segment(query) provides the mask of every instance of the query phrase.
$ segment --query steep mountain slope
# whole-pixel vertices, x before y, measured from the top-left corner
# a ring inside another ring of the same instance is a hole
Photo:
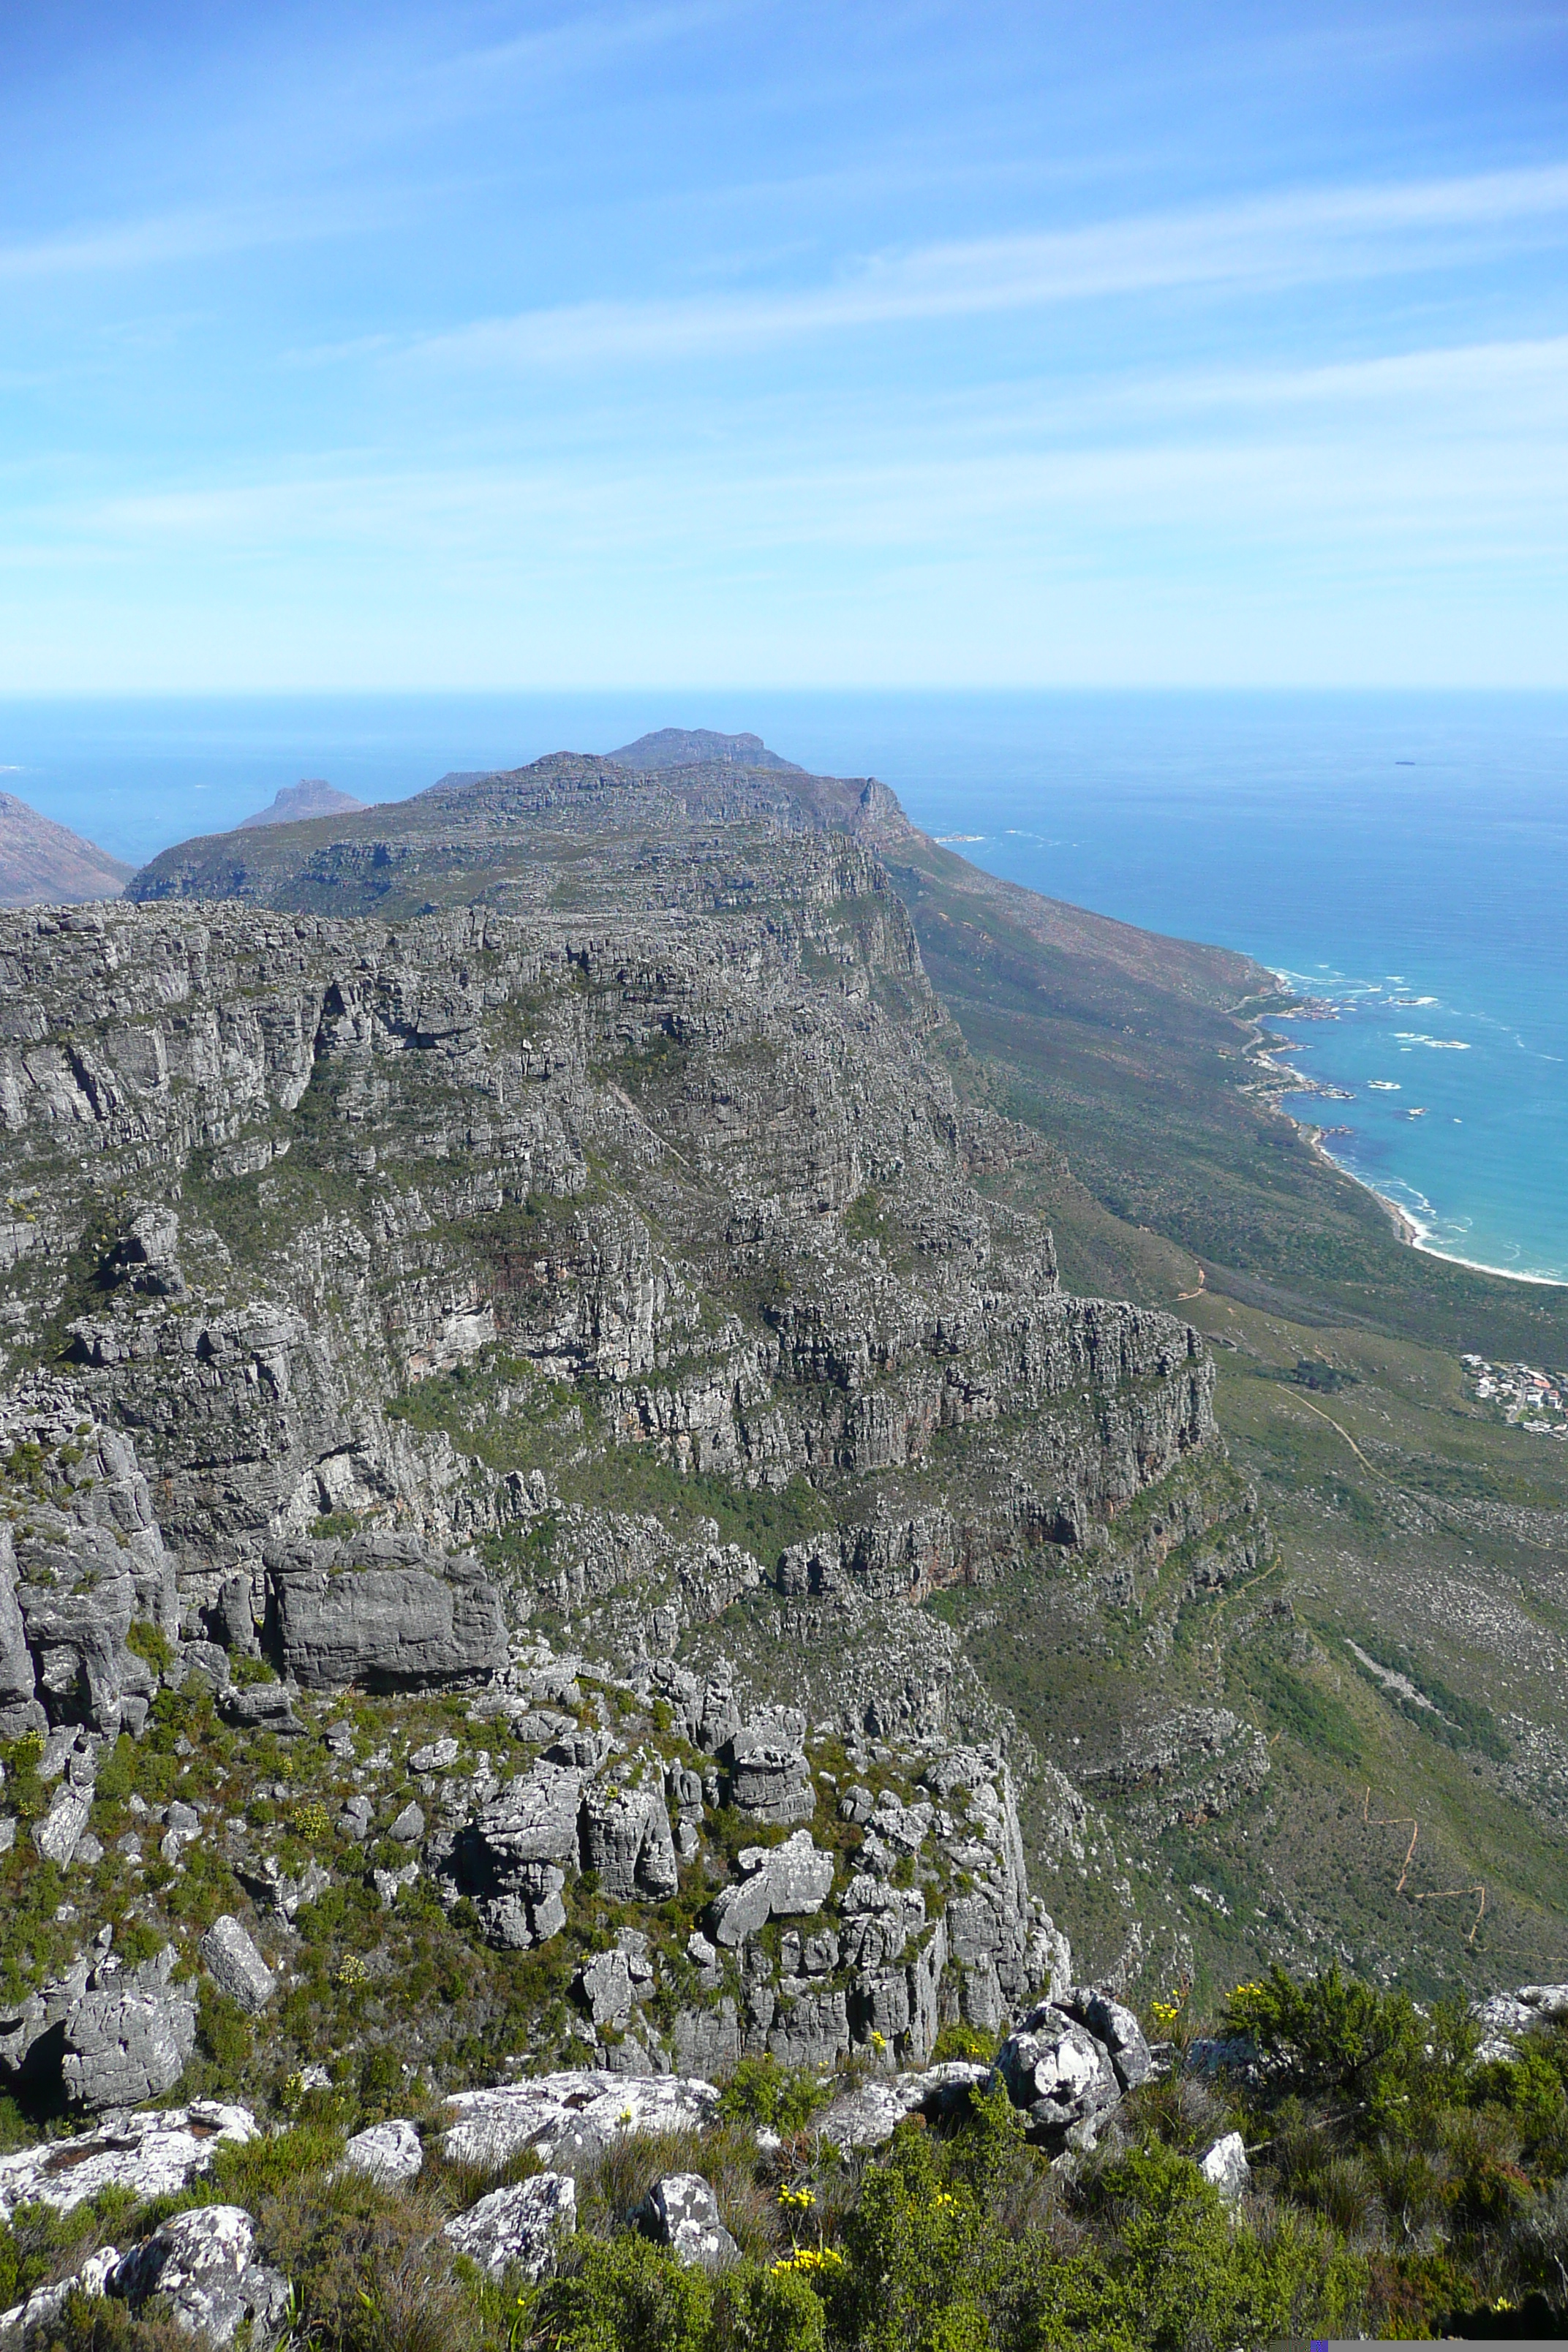
[[[71,904],[118,897],[135,870],[61,825],[47,818],[11,793],[0,793],[0,907]]]
[[[834,2048],[900,2013],[899,2048],[919,2057],[942,2015],[999,2016],[1061,1927],[1094,1972],[1131,1986],[1340,1950],[1425,1984],[1549,1974],[1564,1930],[1552,1570],[1525,1578],[1514,1487],[1485,1526],[1409,1499],[1443,1486],[1455,1444],[1530,1445],[1454,1420],[1440,1359],[1375,1329],[1381,1290],[1342,1327],[1336,1219],[1378,1267],[1411,1255],[1275,1111],[1252,1018],[1268,975],[1220,951],[1163,941],[994,882],[924,840],[881,785],[714,764],[653,772],[565,755],[375,811],[182,846],[136,877],[137,908],[10,933],[5,1107],[13,1364],[54,1381],[33,1417],[130,1438],[173,1581],[157,1608],[188,1654],[265,1655],[307,1689],[391,1654],[336,1615],[368,1576],[414,1574],[468,1598],[435,1611],[424,1583],[376,1601],[464,1676],[494,1676],[503,1636],[521,1692],[586,1686],[536,1645],[592,1664],[611,1750],[569,1748],[575,1860],[594,1852],[596,1775],[662,1773],[691,1834],[668,1898],[684,1934],[734,1869],[751,1792],[830,1839],[844,1774],[903,1807],[913,1846],[853,1824],[921,1902],[921,1958],[870,1960],[831,1905],[834,1964],[816,1989],[763,1937],[726,1994],[752,2046]],[[509,1878],[484,1822],[485,1798],[453,1824],[478,1876],[381,1847],[374,1869],[447,1888],[445,1936],[494,1951],[502,1922],[570,1957],[621,1924],[550,1848]],[[940,1830],[909,1811],[958,1746],[986,1764],[1016,1859],[976,1915]],[[1181,1221],[1222,1200],[1233,1161],[1247,1165],[1223,1258],[1194,1262]],[[1394,1798],[1420,1791],[1418,1869],[1387,1867]],[[489,1958],[474,1979],[508,2016],[544,1994]],[[1103,1134],[1121,1136],[1146,1221],[1117,1214]],[[1296,1364],[1329,1353],[1356,1391],[1320,1406]],[[1210,1404],[1216,1371],[1187,1318],[1213,1332],[1238,1444],[1227,1453]],[[1532,1527],[1551,1561],[1557,1500],[1535,1487]],[[1510,1706],[1501,1685],[1534,1638],[1538,1668]],[[868,1990],[884,1962],[905,2011]]]

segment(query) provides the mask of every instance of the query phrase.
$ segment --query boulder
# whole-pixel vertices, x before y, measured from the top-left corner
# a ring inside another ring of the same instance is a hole
[[[137,1209],[102,1261],[101,1275],[106,1286],[123,1286],[138,1293],[152,1297],[174,1297],[184,1296],[187,1286],[178,1263],[178,1222],[174,1209],[160,1202]]]
[[[740,2247],[721,2219],[714,2189],[703,2175],[689,2172],[663,2175],[654,2181],[633,2219],[652,2242],[671,2251],[681,2263],[714,2273],[738,2259]]]
[[[566,1922],[562,1895],[568,1866],[576,1864],[583,1773],[574,1768],[541,1764],[486,1802],[457,1839],[447,1865],[458,1889],[473,1899],[489,1940],[500,1948],[523,1948],[558,1934]]]
[[[243,1925],[231,1915],[221,1915],[203,1937],[199,1948],[204,1964],[219,1990],[235,2000],[252,2016],[260,2013],[276,1990],[276,1979]]]
[[[386,1834],[395,1842],[405,1844],[415,1844],[424,1838],[426,1827],[426,1818],[420,1806],[415,1801],[410,1801],[400,1811],[390,1825]]]
[[[1148,2080],[1154,2065],[1147,2042],[1135,2014],[1102,1989],[1075,1989],[1051,2004],[1086,2027],[1107,2050],[1121,2089],[1126,2093]]]
[[[344,2147],[342,2161],[343,2168],[360,2172],[385,2185],[416,2179],[423,2166],[423,2147],[416,2126],[407,2119],[395,2119],[373,2126],[350,2137]]]
[[[726,2074],[738,2062],[742,2053],[740,2023],[734,2000],[725,1998],[713,2008],[684,2008],[677,2013],[672,2032],[675,2062],[683,2074],[707,2076]]]
[[[1242,2136],[1238,2131],[1231,2131],[1215,2141],[1199,2160],[1199,2169],[1228,2206],[1237,2203],[1250,2184],[1250,2169]]]
[[[1014,2105],[1026,2112],[1030,2136],[1047,2145],[1060,2145],[1074,2127],[1089,2126],[1119,2103],[1121,2093],[1108,2051],[1089,2029],[1049,2004],[1042,2004],[1028,2014],[1020,2029],[1006,2038],[998,2053],[995,2070]]]
[[[138,2306],[155,2301],[170,2312],[182,2329],[220,2347],[230,2344],[241,2324],[253,2325],[266,2336],[284,2320],[289,2300],[288,2284],[277,2272],[255,2260],[255,2222],[244,2208],[216,2204],[175,2214],[120,2262],[106,2281],[108,2292]]]
[[[10,1741],[44,1727],[47,1719],[37,1696],[37,1675],[33,1655],[27,1644],[25,1623],[16,1597],[16,1572],[12,1531],[7,1524],[0,1535],[0,1738]]]
[[[569,2175],[545,2170],[512,2187],[494,2191],[446,2225],[445,2234],[457,2252],[474,2262],[492,2278],[499,2279],[513,2267],[536,2282],[549,2266],[557,2240],[575,2231],[575,2183]]]
[[[1472,2006],[1471,2013],[1483,2029],[1478,2054],[1483,2063],[1517,2059],[1522,2041],[1540,2024],[1568,2014],[1568,1985],[1530,1985],[1510,1991],[1500,1991]]]
[[[246,2143],[258,2136],[258,2126],[248,2109],[200,2100],[177,2109],[117,2116],[82,2135],[48,2141],[0,2158],[0,2220],[7,2220],[21,2205],[40,2203],[64,2213],[109,2189],[130,2191],[138,2203],[176,2195],[209,2166],[219,2146]]]
[[[58,1788],[46,1814],[33,1824],[33,1840],[41,1857],[66,1868],[73,1861],[88,1824],[92,1801],[91,1789],[79,1789],[68,1783]]]
[[[303,1735],[307,1727],[294,1715],[290,1692],[285,1685],[274,1682],[245,1685],[229,1684],[219,1695],[216,1707],[224,1721],[236,1728],[268,1730],[285,1738]]]
[[[578,1969],[577,1985],[596,2028],[618,2023],[629,2015],[636,1995],[627,1955],[618,1949],[595,1954]]]
[[[835,1866],[833,1854],[816,1849],[810,1832],[802,1830],[775,1848],[742,1848],[738,1860],[748,1875],[721,1892],[712,1907],[713,1932],[719,1945],[732,1948],[755,1934],[773,1916],[811,1916],[822,1907],[831,1888]]]
[[[742,1869],[759,1865],[766,1872],[772,1916],[811,1916],[821,1909],[831,1889],[836,1867],[832,1853],[816,1850],[810,1831],[800,1830],[778,1846],[767,1850],[745,1849],[738,1856]]]
[[[37,1696],[52,1723],[82,1724],[108,1738],[118,1735],[128,1696],[150,1698],[157,1690],[157,1675],[145,1661],[129,1649],[126,1639],[136,1610],[136,1584],[106,1530],[71,1528],[68,1545],[39,1544],[29,1549],[29,1570],[44,1580],[18,1585],[16,1597],[37,1671]]]
[[[448,1736],[423,1746],[409,1756],[410,1769],[417,1774],[427,1774],[447,1770],[458,1761],[460,1744],[455,1737]]]
[[[424,1566],[373,1567],[337,1575],[290,1568],[273,1572],[279,1635],[288,1673],[307,1689],[362,1688],[386,1691],[450,1686],[484,1679],[508,1664],[508,1643],[500,1595],[475,1563],[443,1559],[439,1574]]]

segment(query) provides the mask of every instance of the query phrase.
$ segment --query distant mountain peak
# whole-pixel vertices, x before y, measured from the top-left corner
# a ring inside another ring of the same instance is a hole
[[[67,828],[44,816],[15,795],[0,791],[0,906],[19,907],[67,904],[118,898],[135,869]]]
[[[729,765],[803,774],[806,772],[767,748],[755,733],[725,734],[703,729],[666,728],[647,734],[605,756],[616,764],[643,771],[704,765]]]
[[[348,813],[363,809],[368,804],[331,786],[324,779],[308,778],[290,787],[280,788],[271,805],[245,818],[237,829],[246,829],[299,822],[323,815]]]

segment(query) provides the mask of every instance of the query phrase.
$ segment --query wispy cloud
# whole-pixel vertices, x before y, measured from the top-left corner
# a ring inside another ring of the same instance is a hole
[[[317,193],[310,197],[179,210],[116,222],[89,224],[26,242],[0,245],[0,281],[42,280],[85,274],[138,271],[270,247],[310,242],[391,226],[408,210],[407,200],[363,195],[337,196]]]
[[[931,244],[908,254],[874,257],[835,282],[786,291],[641,301],[593,301],[527,311],[425,338],[412,348],[430,362],[566,366],[595,362],[668,360],[727,350],[749,350],[834,331],[1026,310],[1187,287],[1265,288],[1382,274],[1452,262],[1462,250],[1485,251],[1502,235],[1562,236],[1568,224],[1568,163],[1384,185],[1312,189],[1236,205],[1010,237]]]

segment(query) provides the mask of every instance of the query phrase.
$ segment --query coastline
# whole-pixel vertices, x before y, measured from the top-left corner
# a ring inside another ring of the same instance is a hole
[[[1315,1156],[1371,1195],[1385,1212],[1400,1242],[1421,1253],[1447,1263],[1501,1280],[1547,1287],[1568,1288],[1568,1277],[1514,1270],[1471,1259],[1435,1245],[1423,1227],[1404,1208],[1329,1152],[1320,1129],[1285,1111],[1304,1136]]]
[[[1547,1287],[1568,1288],[1568,1277],[1511,1269],[1472,1259],[1435,1244],[1427,1229],[1404,1207],[1339,1159],[1328,1148],[1322,1129],[1286,1108],[1286,1097],[1290,1094],[1317,1095],[1321,1089],[1308,1077],[1272,1059],[1263,1045],[1260,1025],[1254,1023],[1255,1037],[1251,1056],[1273,1095],[1273,1107],[1293,1121],[1317,1158],[1370,1194],[1385,1213],[1401,1243],[1428,1256],[1498,1279]],[[1283,993],[1299,993],[1289,973],[1266,965]]]

